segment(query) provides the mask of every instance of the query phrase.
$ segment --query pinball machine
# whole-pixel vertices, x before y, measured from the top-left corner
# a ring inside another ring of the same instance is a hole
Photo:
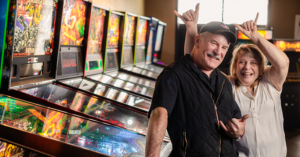
[[[104,44],[101,44],[106,47],[104,47],[102,56],[104,56],[103,69],[97,71],[86,73],[85,78],[86,81],[91,82],[105,84],[124,91],[150,99],[152,96],[154,91],[155,81],[146,78],[141,75],[136,75],[119,70],[119,66],[122,70],[125,67],[133,67],[134,51],[135,48],[134,43],[136,35],[135,34],[137,17],[136,15],[125,12],[125,14],[117,12],[111,11],[108,21],[107,33],[106,36],[107,38],[103,40]],[[123,25],[121,19],[125,16]]]
[[[167,66],[168,64],[161,61],[162,51],[162,47],[164,39],[165,31],[166,27],[166,23],[159,21],[157,27],[156,31],[156,35],[154,36],[155,40],[153,40],[153,53],[152,64],[157,65],[163,67]]]
[[[6,40],[7,46],[5,50],[3,62],[3,71],[1,81],[1,90],[15,93],[16,99],[26,100],[32,103],[42,101],[47,104],[51,103],[53,108],[59,108],[69,112],[74,112],[84,117],[91,117],[96,121],[104,122],[112,126],[118,127],[145,136],[148,123],[147,115],[150,105],[150,100],[137,94],[128,93],[119,89],[106,84],[96,83],[85,82],[74,79],[83,76],[85,72],[95,71],[99,70],[96,65],[101,63],[101,55],[85,56],[85,51],[98,52],[97,48],[99,44],[96,39],[92,42],[88,44],[88,33],[92,31],[90,29],[91,21],[93,4],[89,2],[77,0],[71,0],[57,1],[53,0],[37,1],[32,1],[20,0],[11,2],[10,20],[8,18],[8,32]],[[73,86],[63,84],[56,80],[68,79],[72,77]],[[91,61],[83,68],[86,59]],[[115,34],[110,34],[113,39],[117,38]],[[90,49],[89,45],[97,45]],[[96,14],[101,16],[99,10]],[[126,151],[122,154],[127,154]]]
[[[25,147],[34,149],[38,149],[39,153],[46,154],[46,156],[76,156],[80,155],[91,156],[126,156],[130,155],[137,156],[145,156],[145,135],[127,130],[123,127],[119,127],[102,121],[96,120],[92,117],[83,116],[57,109],[51,107],[30,102],[17,98],[3,94],[1,94],[0,97],[1,116],[0,127],[0,138],[5,140],[12,141]],[[168,143],[163,141],[162,152],[163,154]],[[0,150],[5,149],[6,144],[0,143]],[[19,149],[13,152],[21,154],[24,149]],[[17,137],[15,133],[19,133]],[[23,137],[19,135],[26,135]]]
[[[274,39],[274,44],[281,50],[285,52],[288,57],[290,62],[289,65],[289,69],[287,77],[284,84],[283,85],[281,96],[281,100],[282,110],[284,118],[284,130],[298,129],[300,128],[300,124],[294,122],[296,121],[294,120],[300,118],[299,109],[300,111],[300,104],[298,98],[299,100],[300,95],[299,91],[300,83],[300,66],[299,68],[300,60],[300,41],[298,40],[284,39]]]
[[[163,69],[159,67],[153,68],[155,67],[149,68],[147,67],[149,66],[145,66],[146,60],[146,51],[147,46],[152,46],[145,42],[149,41],[146,35],[149,34],[149,29],[151,29],[152,25],[150,25],[150,18],[142,17],[141,16],[137,17],[136,18],[136,24],[134,23],[133,18],[133,16],[128,16],[127,19],[131,19],[133,20],[127,20],[128,22],[125,21],[125,27],[123,43],[123,50],[121,54],[121,58],[120,69],[122,71],[136,74],[140,74],[146,76],[150,78],[156,79],[157,78],[159,74]],[[128,58],[127,57],[129,53],[134,54],[134,59],[124,63],[124,58]],[[128,35],[128,34],[131,31],[133,35],[135,33],[136,37]],[[136,28],[134,29],[127,29],[129,28]]]

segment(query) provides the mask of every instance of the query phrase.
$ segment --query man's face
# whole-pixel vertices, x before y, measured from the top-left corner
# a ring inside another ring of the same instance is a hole
[[[229,47],[229,43],[227,39],[224,35],[219,34],[215,34],[207,32],[204,33],[207,33],[204,38],[202,38],[198,35],[196,40],[197,52],[195,60],[196,64],[201,66],[204,70],[212,70],[216,68],[220,65],[224,58],[227,52]]]

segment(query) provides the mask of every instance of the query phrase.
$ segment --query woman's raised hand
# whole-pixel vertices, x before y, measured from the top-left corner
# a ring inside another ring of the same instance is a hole
[[[257,22],[259,14],[258,12],[254,21],[253,20],[247,21],[242,24],[242,27],[237,24],[234,24],[238,29],[239,30],[245,35],[252,40],[255,40],[258,34],[259,36],[259,33],[257,31]]]

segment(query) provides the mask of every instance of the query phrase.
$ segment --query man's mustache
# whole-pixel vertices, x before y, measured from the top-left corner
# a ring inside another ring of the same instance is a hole
[[[207,55],[211,56],[209,57],[214,57],[218,59],[219,60],[221,60],[221,57],[215,53],[213,52],[207,52]]]

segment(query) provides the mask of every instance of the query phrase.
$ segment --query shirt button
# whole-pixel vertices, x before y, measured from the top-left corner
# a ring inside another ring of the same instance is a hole
[[[257,118],[257,114],[255,113],[251,116],[253,116],[253,118]]]

